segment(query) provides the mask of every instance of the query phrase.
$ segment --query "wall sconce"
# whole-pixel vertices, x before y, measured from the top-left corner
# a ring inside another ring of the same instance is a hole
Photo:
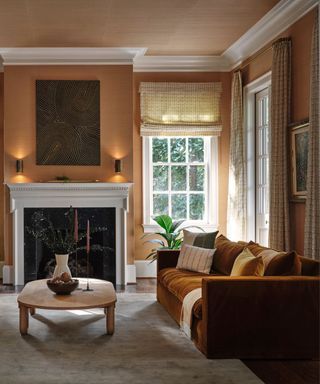
[[[115,173],[121,173],[122,171],[122,161],[119,159],[115,159],[115,165],[114,163],[115,169]]]
[[[23,159],[17,159],[16,162],[16,172],[19,173],[23,173]]]

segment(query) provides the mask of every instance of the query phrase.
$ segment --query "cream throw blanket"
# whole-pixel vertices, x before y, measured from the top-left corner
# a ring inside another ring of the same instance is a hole
[[[193,308],[193,307],[196,301],[202,297],[202,288],[197,288],[188,293],[184,298],[182,306],[181,314],[180,319],[180,326],[181,328],[188,337],[191,338],[192,314]]]

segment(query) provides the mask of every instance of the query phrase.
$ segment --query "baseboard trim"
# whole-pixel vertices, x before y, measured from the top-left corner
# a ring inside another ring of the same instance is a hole
[[[9,285],[14,284],[14,270],[12,265],[4,265],[2,269],[3,277],[3,283],[4,285],[7,284]]]
[[[126,284],[135,284],[136,282],[136,268],[135,264],[127,264],[126,269]]]
[[[147,260],[137,260],[136,262],[135,260],[136,272],[136,277],[139,278],[155,278],[157,274],[157,261],[151,262]]]
[[[3,279],[3,273],[4,261],[0,261],[0,279]]]

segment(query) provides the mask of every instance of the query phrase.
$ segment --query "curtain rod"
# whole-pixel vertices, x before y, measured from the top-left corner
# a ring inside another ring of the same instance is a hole
[[[250,64],[256,59],[260,56],[264,54],[273,48],[271,44],[270,46],[261,51],[250,59],[250,60],[243,65],[244,64],[241,64],[234,69],[234,72],[238,70],[244,69],[246,67]]]

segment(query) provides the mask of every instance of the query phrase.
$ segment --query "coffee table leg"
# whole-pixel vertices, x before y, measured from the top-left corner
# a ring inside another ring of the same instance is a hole
[[[106,317],[106,324],[107,334],[112,335],[114,332],[114,312],[115,306],[114,304],[106,308],[107,312]]]
[[[32,317],[35,313],[35,308],[29,308],[30,314]]]
[[[21,335],[25,335],[27,334],[28,326],[28,308],[22,305],[19,306],[20,312],[20,331]]]

